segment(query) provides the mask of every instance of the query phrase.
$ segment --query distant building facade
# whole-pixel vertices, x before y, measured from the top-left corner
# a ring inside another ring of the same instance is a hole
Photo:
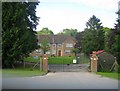
[[[46,53],[47,55],[54,56],[71,56],[75,54],[71,51],[74,49],[74,44],[75,46],[76,42],[75,38],[72,37],[67,35],[38,35],[38,45],[42,45],[40,44],[44,42],[43,41],[47,40],[48,41],[49,49]],[[39,53],[42,54],[43,54],[43,53],[42,49],[35,50]]]

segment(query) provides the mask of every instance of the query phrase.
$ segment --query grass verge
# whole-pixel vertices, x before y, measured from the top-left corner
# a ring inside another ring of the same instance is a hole
[[[71,56],[72,57],[49,57],[48,59],[48,63],[51,64],[72,64],[72,62],[75,57]]]
[[[38,69],[34,69],[32,70],[29,68],[17,68],[15,69],[2,69],[2,76],[5,77],[26,77],[39,76],[46,74],[47,73]]]
[[[97,72],[97,74],[102,76],[111,78],[115,79],[119,79],[120,81],[120,73],[110,72]]]

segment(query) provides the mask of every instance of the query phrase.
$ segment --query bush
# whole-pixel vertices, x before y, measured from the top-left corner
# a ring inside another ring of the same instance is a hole
[[[40,57],[39,56],[37,57],[30,57],[32,56],[24,58],[25,63],[26,62],[30,62],[37,63],[39,60],[40,62]]]

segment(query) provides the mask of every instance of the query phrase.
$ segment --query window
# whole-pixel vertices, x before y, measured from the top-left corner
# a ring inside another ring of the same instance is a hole
[[[73,47],[73,44],[66,44],[66,47]]]
[[[65,50],[65,51],[66,54],[70,54],[72,52],[69,50]]]
[[[46,54],[50,54],[50,51],[47,51]]]
[[[63,44],[58,44],[58,47],[61,47],[62,45]]]
[[[56,48],[56,44],[52,44],[54,48],[55,46]]]
[[[56,54],[56,50],[52,50],[52,54]]]

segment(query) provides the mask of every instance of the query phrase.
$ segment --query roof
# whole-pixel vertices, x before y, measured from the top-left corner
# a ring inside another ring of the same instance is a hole
[[[96,54],[97,55],[98,55],[104,52],[104,50],[100,50],[94,53]]]
[[[91,55],[95,54],[98,55],[104,52],[104,50],[100,50],[98,51],[94,51],[92,52],[94,53],[90,54]]]
[[[63,43],[65,40],[70,39],[74,41],[76,41],[74,37],[67,35],[38,35],[38,41],[39,43],[45,41],[43,40],[48,40],[49,43],[56,43],[54,44],[59,43]]]

